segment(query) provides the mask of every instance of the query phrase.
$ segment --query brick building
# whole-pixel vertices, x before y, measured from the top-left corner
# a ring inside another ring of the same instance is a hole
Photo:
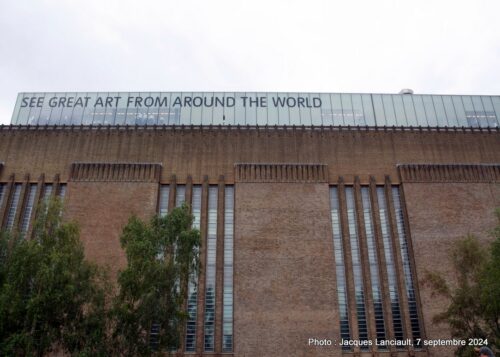
[[[164,213],[183,202],[189,203],[203,242],[201,256],[203,269],[196,284],[190,284],[187,304],[190,316],[179,354],[247,356],[333,356],[350,355],[431,356],[450,355],[453,347],[429,348],[413,344],[419,339],[450,338],[446,326],[432,324],[432,316],[443,309],[446,302],[433,297],[420,280],[426,270],[439,270],[449,274],[448,253],[456,240],[471,232],[488,241],[487,230],[495,225],[494,208],[500,206],[500,96],[471,96],[281,93],[21,93],[18,98],[11,125],[0,127],[0,219],[3,228],[20,230],[29,238],[38,202],[49,195],[64,196],[65,218],[78,221],[88,257],[117,271],[126,262],[119,243],[120,232],[132,213],[144,218]],[[389,346],[376,345],[375,341],[391,341]],[[324,339],[333,345],[320,347]],[[353,345],[339,346],[341,339]]]

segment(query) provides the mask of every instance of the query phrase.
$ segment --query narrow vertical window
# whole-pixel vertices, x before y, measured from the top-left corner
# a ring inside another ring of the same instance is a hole
[[[231,352],[233,345],[233,249],[234,227],[234,189],[231,185],[225,188],[224,225],[224,275],[223,298],[223,344],[222,348],[223,352]]]
[[[372,211],[370,197],[370,192],[368,187],[362,187],[361,189],[363,209],[363,214],[365,226],[366,237],[368,252],[368,260],[370,271],[370,279],[371,283],[374,313],[376,333],[376,338],[379,340],[385,340],[386,338],[383,308],[381,287],[379,275],[379,269],[376,245],[374,235],[374,229],[372,217]],[[385,346],[379,346],[379,349],[385,349]]]
[[[66,184],[60,184],[59,187],[59,191],[58,196],[62,203],[62,201],[63,201],[66,194]]]
[[[339,305],[340,321],[340,335],[342,339],[347,341],[350,340],[349,318],[348,314],[347,295],[345,271],[341,232],[338,191],[337,187],[331,187],[330,190],[331,216],[332,223],[333,241],[336,272],[337,289]],[[344,344],[342,347],[343,350],[352,350],[349,346]]]
[[[176,207],[180,207],[185,201],[185,195],[186,189],[185,185],[177,185],[176,188]]]
[[[53,185],[51,184],[45,184],[45,186],[43,196],[44,202],[47,204],[50,199],[52,193]]]
[[[161,185],[160,188],[159,212],[159,215],[162,217],[166,216],[168,212],[169,192],[169,185]]]
[[[175,207],[181,207],[185,201],[185,197],[186,189],[185,185],[177,185],[175,189]],[[177,293],[181,292],[180,291],[180,281],[178,280],[176,281],[176,285]],[[178,345],[173,345],[170,349],[170,351],[177,351],[179,347]],[[177,255],[177,244],[174,244],[174,260]]]
[[[168,209],[169,195],[170,191],[169,189],[169,185],[160,185],[160,196],[158,208],[158,213],[161,217],[165,217],[168,213]],[[153,322],[151,326],[149,338],[149,343],[150,347],[153,351],[157,351],[159,346],[159,337],[161,325],[159,323]],[[158,259],[163,258],[163,253],[158,253]],[[173,347],[169,350],[177,351],[177,347]]]
[[[197,312],[197,303],[198,297],[197,292],[197,283],[198,277],[196,273],[190,280],[188,284],[188,294],[187,309],[188,317],[186,325],[186,339],[185,348],[186,352],[195,352],[196,348],[196,334]],[[200,229],[201,207],[201,195],[202,189],[200,185],[194,185],[192,193],[192,214],[194,217],[193,224],[193,228]]]
[[[345,187],[347,207],[348,229],[349,233],[354,281],[354,287],[359,336],[360,341],[368,341],[368,332],[366,318],[364,288],[361,263],[360,254],[358,233],[357,230],[356,213],[353,187]],[[368,342],[366,345],[362,345],[360,349],[369,349]]]
[[[214,350],[215,313],[216,265],[216,252],[217,230],[217,204],[218,190],[217,186],[209,186],[208,205],[208,220],[207,241],[206,246],[207,251],[206,268],[205,267],[206,275],[205,307],[204,326],[204,350],[207,352],[213,352]]]
[[[412,336],[414,341],[421,338],[421,335],[419,321],[417,306],[416,292],[415,292],[413,280],[411,272],[410,261],[407,238],[404,222],[404,217],[399,189],[397,186],[392,186],[392,193],[394,204],[400,250],[403,266],[405,285],[409,308],[409,315],[412,332]]]
[[[388,285],[390,297],[394,333],[396,340],[403,340],[404,336],[400,308],[396,274],[393,256],[393,250],[390,233],[390,226],[387,209],[387,204],[383,187],[377,187],[377,195],[379,207],[379,212],[384,250],[384,254],[388,279]]]
[[[11,230],[13,228],[14,222],[18,207],[22,185],[23,184],[17,183],[14,186],[14,190],[8,211],[6,227],[7,230]]]
[[[21,232],[24,236],[28,230],[31,219],[31,215],[32,215],[37,188],[37,184],[30,184],[28,187],[29,192],[28,193],[27,200],[22,217],[21,228]]]
[[[5,193],[4,194],[5,190],[5,184],[0,184],[0,207],[2,206],[3,200]]]

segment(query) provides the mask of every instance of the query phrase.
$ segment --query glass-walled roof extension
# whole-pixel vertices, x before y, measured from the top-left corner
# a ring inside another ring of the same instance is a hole
[[[399,94],[305,93],[247,92],[86,92],[74,93],[19,93],[11,122],[15,125],[240,125],[263,126],[267,125],[350,126],[477,127],[498,127],[500,115],[500,96],[433,95]]]

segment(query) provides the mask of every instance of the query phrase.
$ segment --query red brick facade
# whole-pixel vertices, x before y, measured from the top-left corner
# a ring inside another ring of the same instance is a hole
[[[351,248],[348,240],[345,187],[352,187],[357,208],[356,217],[369,337],[374,338],[375,329],[367,257],[365,226],[361,212],[360,187],[369,187],[384,303],[387,338],[393,337],[385,258],[381,242],[383,231],[376,191],[377,187],[383,187],[387,201],[388,233],[391,239],[405,337],[411,337],[411,331],[396,214],[392,194],[392,186],[401,192],[412,274],[417,293],[421,332],[424,338],[449,338],[446,327],[432,325],[432,316],[443,308],[446,302],[432,297],[419,281],[427,268],[447,271],[448,253],[455,240],[468,233],[474,233],[487,240],[486,231],[494,225],[493,208],[500,206],[500,131],[488,129],[427,131],[414,129],[264,128],[207,127],[203,128],[100,128],[2,127],[0,131],[0,179],[4,195],[0,211],[1,222],[5,227],[16,182],[22,185],[13,227],[19,227],[27,200],[27,183],[38,183],[37,201],[45,184],[66,185],[65,218],[78,221],[88,257],[116,272],[125,262],[118,239],[122,228],[132,213],[145,218],[157,212],[160,185],[170,185],[170,208],[174,205],[176,185],[186,185],[186,200],[190,201],[192,185],[202,185],[200,225],[203,239],[207,237],[208,185],[218,185],[215,354],[222,354],[222,300],[224,237],[224,186],[231,185],[235,187],[234,232],[234,347],[232,356],[342,356],[340,347],[308,346],[308,338],[340,340],[340,332],[329,187],[338,187],[351,337],[357,339],[358,333],[354,295]],[[363,352],[356,346],[351,352],[360,355],[424,355],[435,356],[451,353],[450,349],[396,350]],[[196,354],[203,354],[203,325],[205,277],[202,273],[199,280]],[[205,244],[202,248],[202,263],[206,262]]]

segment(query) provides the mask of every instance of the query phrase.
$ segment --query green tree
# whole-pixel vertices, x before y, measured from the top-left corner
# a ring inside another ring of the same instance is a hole
[[[39,208],[40,214],[34,226],[33,239],[26,239],[18,233],[0,232],[0,355],[40,356],[59,349],[73,355],[107,355],[106,298],[109,292],[104,272],[85,260],[83,246],[79,239],[79,229],[75,223],[61,223],[61,203],[55,199]]]
[[[200,235],[198,230],[191,228],[193,220],[187,206],[183,205],[164,217],[155,216],[147,223],[133,216],[124,229],[120,239],[127,258],[127,267],[119,273],[118,280],[119,292],[114,302],[113,313],[115,352],[129,356],[144,355],[176,349],[180,341],[180,334],[186,315],[184,303],[189,279],[199,272],[199,259]]]
[[[427,272],[424,283],[432,288],[433,293],[445,297],[449,302],[447,309],[434,317],[433,322],[438,323],[448,323],[453,337],[463,339],[476,338],[487,339],[489,345],[497,349],[500,349],[500,209],[496,209],[498,223],[491,233],[494,239],[489,250],[482,246],[474,235],[469,235],[457,242],[451,254],[452,267],[456,279],[454,283],[450,283],[440,272]],[[455,353],[459,356],[476,356],[472,346],[460,347]]]

